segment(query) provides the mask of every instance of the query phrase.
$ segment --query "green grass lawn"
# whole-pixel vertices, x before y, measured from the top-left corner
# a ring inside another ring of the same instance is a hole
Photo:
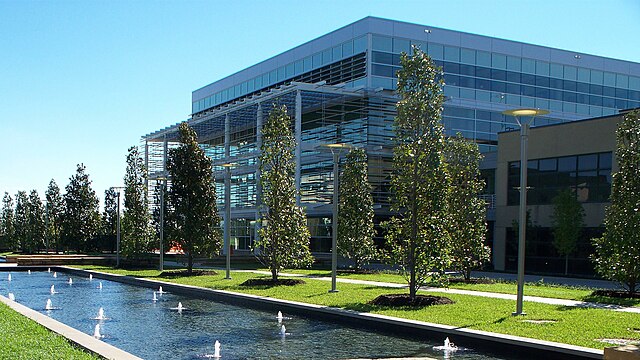
[[[75,347],[63,337],[52,332],[42,326],[14,311],[4,304],[0,304],[0,345],[0,359],[18,359],[23,360],[46,359],[100,359],[100,357],[86,352],[80,349]]]
[[[348,309],[423,321],[527,337],[601,349],[610,345],[597,340],[603,338],[640,339],[640,333],[635,332],[640,325],[638,314],[623,313],[608,310],[567,307],[525,302],[526,317],[511,317],[515,307],[515,301],[477,297],[465,295],[447,294],[456,303],[451,305],[441,305],[417,309],[373,306],[368,303],[379,295],[383,294],[407,292],[402,289],[391,289],[374,286],[338,283],[339,293],[327,293],[331,285],[325,281],[306,279],[305,285],[253,288],[242,287],[238,285],[248,279],[262,276],[245,272],[232,272],[232,280],[224,280],[224,274],[167,279],[158,277],[159,272],[155,270],[134,271],[118,270],[102,267],[83,267],[108,272],[140,277],[153,278],[170,282],[258,295],[269,297]],[[533,320],[554,320],[556,323],[536,324],[522,322],[526,319]]]

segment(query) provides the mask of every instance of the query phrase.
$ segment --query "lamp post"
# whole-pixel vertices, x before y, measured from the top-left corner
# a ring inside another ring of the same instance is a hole
[[[117,247],[116,252],[117,250],[116,261],[116,267],[120,267],[120,247],[121,235],[120,214],[120,200],[121,190],[126,189],[123,187],[111,187],[111,190],[116,191],[117,197]]]
[[[234,163],[226,163],[221,165],[225,168],[225,206],[224,229],[224,248],[226,251],[226,275],[225,279],[231,279],[230,274],[230,257],[231,253],[230,234],[230,226],[231,210],[230,197],[231,175],[231,168],[237,165]]]
[[[520,173],[520,194],[519,217],[518,265],[517,284],[517,298],[516,311],[511,315],[526,315],[523,311],[523,299],[524,277],[526,229],[527,173],[527,168],[528,156],[527,151],[529,131],[530,126],[536,115],[544,115],[550,112],[546,110],[526,108],[522,109],[506,110],[501,113],[505,115],[514,116],[520,128],[521,148]],[[523,117],[529,120],[522,120]]]
[[[352,145],[340,143],[333,144],[324,144],[319,146],[321,149],[330,150],[333,156],[333,189],[332,212],[332,279],[331,290],[328,292],[339,292],[336,288],[337,260],[337,244],[338,220],[338,206],[339,184],[339,158],[343,150],[349,150],[354,147]]]
[[[158,176],[149,179],[152,180],[161,181],[160,197],[159,232],[159,238],[160,243],[159,252],[159,271],[163,272],[164,256],[164,199],[164,195],[166,187],[166,183],[168,179],[166,176]]]

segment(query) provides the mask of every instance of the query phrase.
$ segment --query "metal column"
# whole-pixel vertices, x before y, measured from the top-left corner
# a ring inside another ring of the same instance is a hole
[[[301,172],[301,132],[302,102],[301,91],[297,89],[296,94],[295,117],[295,142],[296,140],[295,157],[296,164],[295,171],[296,202],[299,207],[300,203],[300,194]]]
[[[260,220],[262,216],[261,212],[262,200],[261,172],[260,168],[261,164],[260,158],[262,145],[262,130],[263,120],[262,103],[258,103],[256,121],[256,146],[257,150],[256,169],[255,177],[256,185],[256,204],[255,202],[256,209],[254,231],[255,229],[254,241],[257,242],[260,240],[260,235],[259,231],[261,226],[261,222]],[[257,249],[253,250],[257,252]]]
[[[230,179],[227,183],[227,176],[225,176],[225,208],[224,227],[223,229],[224,233],[224,237],[223,254],[227,254],[229,252],[230,242],[229,240],[230,236],[230,211],[226,211],[228,206],[230,209],[229,199],[226,199],[226,194],[231,192],[227,187],[230,186]],[[230,118],[228,113],[225,117],[224,128],[224,161],[229,163],[230,151]]]

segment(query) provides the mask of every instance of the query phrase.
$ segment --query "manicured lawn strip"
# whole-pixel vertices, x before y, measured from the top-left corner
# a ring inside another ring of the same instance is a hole
[[[139,271],[112,270],[103,268],[95,270],[141,277],[148,277],[175,283],[246,293],[275,298],[343,308],[449,325],[546,340],[601,349],[610,345],[596,340],[603,338],[640,339],[640,334],[632,330],[638,327],[638,315],[598,309],[571,308],[559,306],[525,302],[526,317],[511,317],[515,305],[514,301],[484,298],[475,296],[448,294],[446,295],[457,303],[450,305],[443,305],[424,308],[418,310],[406,308],[398,309],[368,305],[370,301],[381,294],[402,293],[407,290],[383,288],[374,286],[339,283],[339,293],[328,294],[329,284],[324,281],[305,279],[305,285],[264,288],[248,288],[239,286],[244,280],[262,276],[244,272],[232,272],[232,280],[225,280],[222,272],[217,275],[171,279],[157,278],[158,271]],[[545,320],[557,320],[555,324],[534,324],[523,322],[524,319]]]
[[[100,359],[100,357],[86,352],[73,346],[63,337],[50,331],[37,323],[14,311],[4,304],[0,304],[0,348],[0,359],[22,359],[26,360],[41,359]]]

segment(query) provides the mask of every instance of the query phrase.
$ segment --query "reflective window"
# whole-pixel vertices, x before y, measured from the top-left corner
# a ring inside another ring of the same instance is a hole
[[[392,52],[393,48],[393,44],[392,38],[376,35],[372,35],[372,49],[375,50],[379,50],[388,52]]]
[[[345,57],[353,55],[353,43],[350,41],[349,41],[342,44],[342,52]]]
[[[491,66],[491,53],[483,51],[477,51],[476,54],[476,61],[477,65],[489,67]]]
[[[460,49],[456,47],[445,46],[444,51],[444,60],[448,61],[459,62],[460,62]]]
[[[405,39],[394,38],[393,41],[393,52],[395,53],[399,53],[404,52],[410,54],[411,52],[410,41]]]
[[[464,48],[460,49],[460,58],[462,63],[471,64],[475,64],[475,50],[472,50]]]

